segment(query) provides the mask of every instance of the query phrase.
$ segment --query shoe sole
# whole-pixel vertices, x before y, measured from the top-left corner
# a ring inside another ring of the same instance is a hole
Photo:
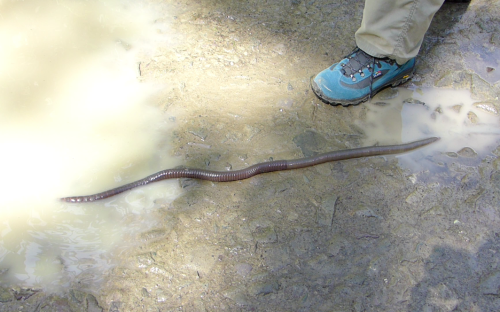
[[[334,100],[327,97],[323,95],[320,89],[319,89],[314,81],[314,76],[312,76],[310,81],[312,90],[319,99],[325,103],[330,105],[335,106],[341,105],[345,107],[352,105],[357,105],[365,102],[370,99],[370,94],[363,97],[351,100]],[[414,74],[414,69],[409,74],[405,74],[399,79],[395,81],[382,86],[377,89],[372,90],[372,97],[382,90],[388,87],[396,87],[400,85],[405,83],[412,78]]]

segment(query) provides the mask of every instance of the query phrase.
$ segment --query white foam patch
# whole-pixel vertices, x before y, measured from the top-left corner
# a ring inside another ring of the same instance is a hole
[[[429,161],[429,157],[438,155],[441,163],[457,161],[456,158],[442,156],[444,155],[456,153],[465,148],[470,148],[477,153],[476,164],[495,148],[500,143],[500,123],[498,114],[489,111],[472,99],[469,91],[431,88],[413,90],[398,88],[396,98],[381,100],[381,96],[376,96],[371,102],[366,104],[367,109],[366,120],[358,123],[364,130],[367,136],[362,145],[385,144],[396,144],[413,141],[429,137],[441,137],[439,141],[416,151],[399,156],[400,162],[404,167],[413,171],[434,170],[436,162]]]
[[[167,145],[169,124],[164,121],[161,111],[152,105],[152,97],[159,87],[139,82],[137,52],[146,53],[155,39],[154,15],[135,1],[0,1],[0,127],[0,277],[1,283],[17,283],[22,286],[57,287],[69,282],[71,278],[83,272],[100,272],[109,266],[108,254],[132,230],[143,230],[154,221],[147,219],[147,210],[153,208],[156,197],[171,200],[180,192],[175,181],[163,182],[97,203],[72,205],[57,201],[60,197],[91,194],[119,186],[159,170],[175,166],[177,162],[170,157]],[[131,214],[136,214],[135,218],[124,220]]]

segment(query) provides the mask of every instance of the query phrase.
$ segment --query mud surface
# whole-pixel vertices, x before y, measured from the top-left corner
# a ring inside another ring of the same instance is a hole
[[[433,151],[421,157],[429,165],[418,171],[403,166],[394,156],[344,161],[296,171],[268,174],[231,184],[180,180],[184,193],[171,204],[157,200],[157,226],[135,237],[141,244],[122,253],[114,268],[105,273],[99,286],[77,278],[67,292],[56,294],[16,286],[0,288],[0,311],[496,311],[500,310],[500,151],[498,134],[488,133],[494,138],[488,150],[480,153],[465,145],[458,149]],[[157,25],[170,25],[163,35],[175,38],[139,60],[140,80],[165,85],[157,100],[166,120],[176,121],[171,138],[175,153],[186,166],[217,170],[236,169],[270,159],[292,159],[325,151],[363,146],[368,135],[361,125],[372,108],[382,105],[393,91],[385,91],[370,102],[347,108],[324,105],[310,92],[309,78],[355,48],[354,34],[361,21],[364,1],[149,1],[161,14]],[[404,88],[433,88],[469,90],[478,110],[499,118],[500,92],[498,57],[500,46],[500,9],[498,2],[478,0],[468,4],[446,4],[435,17],[418,58],[417,75]],[[471,127],[482,123],[480,114],[471,110],[467,120]],[[388,125],[393,121],[380,116],[380,124]],[[395,124],[390,131],[401,131],[402,124]],[[379,144],[393,143],[381,136]]]

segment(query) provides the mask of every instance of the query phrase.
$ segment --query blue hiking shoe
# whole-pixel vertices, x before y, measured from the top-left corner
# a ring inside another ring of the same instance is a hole
[[[367,100],[384,88],[390,86],[396,86],[406,82],[413,76],[415,65],[415,57],[402,65],[398,65],[395,60],[387,58],[376,58],[369,55],[357,47],[355,50],[338,63],[334,64],[321,72],[311,80],[311,87],[315,94],[323,101],[329,104],[346,106],[358,104]]]

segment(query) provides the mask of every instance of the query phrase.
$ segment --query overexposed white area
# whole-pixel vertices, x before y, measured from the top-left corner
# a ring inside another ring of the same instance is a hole
[[[156,198],[173,199],[179,192],[176,181],[162,182],[132,191],[112,199],[89,204],[70,204],[59,201],[60,197],[91,194],[119,186],[163,169],[176,166],[168,151],[168,124],[164,121],[161,110],[153,106],[152,96],[159,87],[139,82],[137,52],[146,53],[155,35],[154,16],[150,9],[139,5],[140,1],[27,0],[23,1],[0,1],[0,271],[0,283],[32,287],[57,287],[71,281],[73,277],[85,272],[97,277],[110,265],[108,253],[120,247],[124,237],[149,226],[152,221],[147,218],[147,210],[153,207]]]
[[[411,89],[397,88],[393,98],[385,99],[381,96],[377,96],[370,102],[366,104],[367,109],[366,120],[358,124],[365,129],[366,137],[363,145],[381,144],[380,145],[405,143],[429,137],[440,137],[439,141],[415,151],[398,156],[402,165],[414,171],[428,170],[432,171],[435,162],[427,161],[429,157],[438,155],[440,163],[459,161],[459,157],[449,157],[445,155],[453,155],[465,148],[469,148],[477,153],[476,164],[493,150],[500,142],[500,122],[498,114],[490,109],[488,105],[472,99],[469,91],[438,88]]]

